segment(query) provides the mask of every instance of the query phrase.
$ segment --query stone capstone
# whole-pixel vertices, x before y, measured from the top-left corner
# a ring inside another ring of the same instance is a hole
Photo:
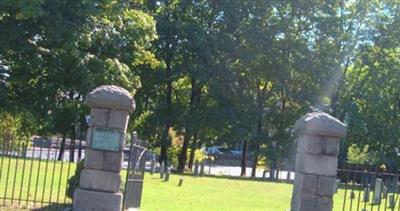
[[[296,134],[309,134],[327,136],[340,137],[344,137],[346,134],[346,125],[341,122],[337,119],[333,117],[328,114],[321,112],[312,112],[314,113],[309,113],[304,116],[296,121],[294,128]]]
[[[105,85],[96,88],[87,95],[86,100],[86,104],[90,107],[110,108],[114,109],[123,110],[131,112],[135,109],[135,103],[133,98],[128,91],[120,87],[112,85]]]

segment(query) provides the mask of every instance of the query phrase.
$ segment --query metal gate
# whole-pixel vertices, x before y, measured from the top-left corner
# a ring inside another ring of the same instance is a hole
[[[146,158],[147,150],[147,143],[138,139],[135,131],[132,136],[132,140],[129,153],[128,159],[127,174],[125,186],[124,195],[123,205],[124,209],[134,208],[138,208],[140,207],[142,192],[144,175]]]
[[[70,153],[76,151],[71,147],[74,143],[69,142],[61,144],[59,139],[34,138],[31,142],[17,142],[17,140],[12,140],[7,143],[3,143],[0,147],[0,202],[1,206],[10,206],[15,207],[19,206],[30,207],[47,207],[58,210],[72,202],[68,190],[68,185],[76,183],[74,175],[79,158],[75,154],[70,163]],[[64,153],[60,156],[60,146],[64,149]]]

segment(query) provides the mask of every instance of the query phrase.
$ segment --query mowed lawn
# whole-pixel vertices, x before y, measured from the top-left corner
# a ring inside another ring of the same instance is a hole
[[[275,183],[233,179],[205,177],[200,177],[184,176],[184,182],[180,188],[178,185],[180,175],[172,175],[169,182],[162,182],[157,175],[153,175],[146,174],[142,203],[142,210],[206,210],[284,210],[289,209],[292,185],[283,183]]]
[[[66,197],[66,190],[68,179],[75,175],[76,163],[71,163],[52,160],[47,161],[43,160],[39,162],[38,160],[9,158],[7,157],[0,157],[0,204],[4,203],[4,198],[7,198],[11,203],[11,200],[16,201],[20,204],[30,205],[30,203],[26,203],[26,199],[31,201],[46,202],[50,201],[62,204],[71,202],[70,198]]]
[[[160,179],[158,174],[151,175],[146,173],[145,176],[141,210],[147,211],[160,210],[166,211],[185,210],[269,210],[273,211],[278,210],[284,211],[290,207],[290,202],[292,190],[292,184],[264,181],[256,181],[247,179],[219,177],[197,177],[186,175],[184,176],[172,174],[169,182],[165,182]],[[50,161],[48,163],[35,161],[25,163],[25,170],[23,160],[9,159],[8,158],[3,160],[0,176],[0,197],[3,198],[6,192],[9,199],[5,201],[7,205],[0,207],[0,210],[29,210],[45,206],[39,203],[34,206],[32,203],[28,203],[28,208],[24,202],[18,207],[18,197],[33,199],[46,201],[50,200],[54,202],[58,201],[60,204],[71,203],[70,198],[64,198],[67,178],[72,176],[75,172],[76,164],[72,164]],[[334,199],[334,211],[342,210],[343,203],[345,192],[344,188],[339,190]],[[355,199],[350,204],[350,192],[346,191],[346,210],[350,210],[350,205],[355,211],[357,207],[358,197],[363,195],[357,190],[354,195]],[[179,187],[178,183],[181,176],[184,180],[183,185]],[[121,173],[123,181],[125,179],[126,170]],[[53,205],[53,209],[48,207],[40,210],[56,210]],[[384,210],[383,204],[387,202],[384,199],[380,208]],[[14,201],[13,205],[10,205],[11,197]],[[358,210],[365,206],[362,202]],[[370,204],[367,204],[367,210],[371,209]],[[0,206],[5,200],[0,199]],[[377,209],[376,205],[373,209]]]
[[[169,183],[160,180],[158,175],[152,175],[146,174],[142,204],[142,210],[148,211],[157,210],[218,210],[253,210],[282,211],[289,210],[293,184],[262,181],[256,181],[240,179],[233,179],[209,177],[203,177],[183,176],[184,180],[184,184],[180,187],[177,185],[181,176],[177,175],[172,175]],[[344,210],[360,210],[365,207],[361,199],[358,205],[358,197],[362,197],[363,193],[358,190],[353,192],[354,198],[351,203],[350,196],[350,190],[345,191],[342,187],[334,196],[334,211],[339,211],[343,210],[343,202],[346,197],[346,206]],[[385,210],[384,205],[389,203],[383,198],[379,210]],[[371,204],[365,203],[366,210],[371,210]],[[374,205],[373,209],[378,211],[378,205]],[[397,201],[396,210],[398,209],[399,203]],[[371,192],[370,199],[374,198]]]

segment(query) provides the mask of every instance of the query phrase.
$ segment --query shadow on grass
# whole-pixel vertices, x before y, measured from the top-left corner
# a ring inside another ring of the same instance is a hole
[[[43,206],[37,205],[35,206],[34,204],[24,205],[13,204],[7,203],[9,204],[3,204],[0,208],[1,211],[32,211],[30,210],[39,211],[63,211],[72,210],[72,205],[70,204],[55,204],[41,205]]]
[[[38,211],[62,211],[66,210],[64,211],[70,210],[72,211],[72,205],[70,204],[52,204],[50,205],[45,206],[38,208],[32,208],[29,210]]]

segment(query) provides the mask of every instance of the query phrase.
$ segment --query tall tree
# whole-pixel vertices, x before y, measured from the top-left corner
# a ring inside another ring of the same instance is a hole
[[[158,63],[152,52],[148,50],[151,46],[151,41],[156,38],[155,25],[153,18],[141,10],[143,4],[133,2],[97,1],[72,1],[41,1],[21,2],[1,1],[0,6],[0,62],[10,67],[7,82],[7,100],[20,109],[25,109],[35,114],[36,118],[48,123],[40,126],[44,130],[63,133],[63,145],[65,145],[65,137],[69,135],[73,144],[75,139],[75,126],[86,112],[83,101],[87,93],[96,86],[103,84],[113,84],[121,86],[133,93],[140,85],[140,79],[136,71],[141,68],[151,68]],[[57,128],[52,127],[57,124]]]

